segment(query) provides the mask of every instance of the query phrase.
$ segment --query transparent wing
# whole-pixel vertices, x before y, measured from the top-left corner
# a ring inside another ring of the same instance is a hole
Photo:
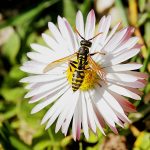
[[[89,54],[88,59],[88,64],[90,67],[92,69],[97,73],[102,80],[106,81],[106,75],[103,69],[97,64],[96,63]]]
[[[67,56],[63,58],[57,60],[50,63],[43,69],[43,73],[46,73],[47,72],[58,65],[62,64],[72,59],[77,56],[77,53],[74,53],[74,54]]]

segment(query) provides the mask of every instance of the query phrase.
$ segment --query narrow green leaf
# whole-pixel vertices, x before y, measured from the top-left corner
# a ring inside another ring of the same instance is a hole
[[[127,16],[125,9],[121,0],[115,0],[116,7],[118,8],[121,19],[122,19],[123,23],[124,26],[128,26],[128,20],[126,16]]]
[[[140,12],[143,12],[145,8],[146,2],[146,0],[138,0]]]
[[[21,78],[25,77],[26,74],[19,69],[20,66],[19,65],[15,65],[14,68],[13,66],[9,73],[9,77],[17,80],[18,82]]]
[[[135,148],[139,148],[139,150],[150,150],[150,133],[146,132],[141,132],[137,138],[134,145],[135,145]]]
[[[140,70],[141,72],[145,72],[149,61],[150,61],[150,47],[147,49],[148,53],[146,60],[145,58],[142,68]]]
[[[83,1],[85,2],[78,5],[78,6],[81,11],[82,11],[84,17],[85,16],[86,16],[88,12],[92,7],[91,8],[92,4],[93,1],[85,0]]]
[[[51,148],[58,147],[61,145],[56,141],[44,140],[46,141],[42,141],[36,144],[33,148],[33,150],[43,150],[48,147]]]
[[[17,114],[17,107],[14,107],[4,113],[2,114],[0,114],[0,121],[4,121],[9,119],[13,117]]]
[[[2,50],[3,55],[8,58],[11,63],[14,64],[16,63],[16,59],[15,59],[19,51],[20,47],[20,39],[17,33],[16,32],[12,33],[12,34],[5,44],[3,45]]]
[[[22,141],[14,136],[10,136],[9,138],[12,145],[12,146],[18,150],[31,150],[31,148]]]
[[[74,27],[74,22],[75,24],[74,20],[75,21],[74,19],[76,14],[75,3],[74,1],[70,0],[63,0],[63,16],[65,16],[71,25]]]
[[[147,13],[142,14],[139,19],[138,22],[138,26],[140,26],[144,24],[146,20],[149,16],[150,15],[146,12]]]
[[[0,28],[7,27],[5,26],[12,25],[20,25],[28,22],[32,20],[35,16],[39,15],[39,13],[40,13],[45,9],[51,6],[59,1],[60,0],[53,0],[49,1],[46,1],[42,2],[34,8],[30,9],[32,10],[28,10],[25,12],[21,13],[21,14],[11,18],[5,22],[0,24]]]
[[[10,101],[14,101],[15,102],[21,99],[25,93],[25,90],[23,88],[19,87],[15,88],[12,88],[14,89],[8,88],[2,88],[1,91],[2,96],[6,99],[4,100]]]
[[[145,23],[144,27],[145,31],[143,32],[145,32],[144,37],[147,45],[150,46],[150,21],[149,21]]]

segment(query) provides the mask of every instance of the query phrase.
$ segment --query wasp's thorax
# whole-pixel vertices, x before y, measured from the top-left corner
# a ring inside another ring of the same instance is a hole
[[[91,42],[88,40],[81,40],[80,44],[81,46],[90,47],[92,46],[92,42]]]

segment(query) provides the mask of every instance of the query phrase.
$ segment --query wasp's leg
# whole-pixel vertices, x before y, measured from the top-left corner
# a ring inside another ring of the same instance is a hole
[[[85,68],[86,65],[88,65],[88,61],[87,60],[84,64],[84,70],[88,70],[92,68],[89,67]]]
[[[89,67],[87,68],[83,69],[85,70],[91,70],[91,68]]]
[[[105,53],[101,52],[93,52],[95,53],[91,53],[90,56],[92,56],[96,54],[103,55],[107,55]]]

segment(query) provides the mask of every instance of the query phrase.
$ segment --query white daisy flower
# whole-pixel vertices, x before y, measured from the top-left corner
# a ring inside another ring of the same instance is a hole
[[[47,23],[52,36],[43,33],[42,36],[48,47],[37,44],[31,44],[31,46],[34,51],[26,54],[30,59],[30,61],[25,62],[21,68],[21,70],[30,74],[30,76],[22,79],[21,82],[29,83],[26,88],[30,90],[25,96],[25,98],[31,98],[29,102],[30,103],[40,102],[32,109],[32,114],[38,112],[46,107],[50,107],[46,113],[42,120],[42,124],[47,122],[46,129],[48,129],[56,120],[56,126],[55,131],[57,132],[61,129],[62,133],[67,134],[69,126],[72,126],[72,133],[74,140],[80,139],[81,127],[87,140],[89,137],[89,127],[95,134],[98,129],[104,134],[105,123],[109,126],[114,133],[117,133],[116,124],[124,128],[124,123],[129,123],[130,121],[126,115],[127,112],[134,112],[135,108],[133,104],[128,101],[127,97],[137,100],[139,100],[142,93],[136,88],[143,88],[145,83],[146,74],[130,70],[137,70],[143,65],[135,63],[125,63],[125,61],[138,54],[141,46],[138,43],[138,37],[130,37],[135,30],[131,27],[126,27],[119,31],[117,31],[120,24],[119,22],[110,32],[111,16],[103,16],[99,23],[98,30],[95,29],[95,14],[92,9],[87,16],[85,26],[82,13],[79,10],[76,16],[76,32],[74,32],[67,20],[58,16],[58,27],[51,22]],[[85,63],[86,58],[84,50],[89,50],[89,55],[87,52],[87,62]],[[86,45],[84,41],[92,43],[91,47]],[[84,51],[80,52],[79,53],[79,49]]]

